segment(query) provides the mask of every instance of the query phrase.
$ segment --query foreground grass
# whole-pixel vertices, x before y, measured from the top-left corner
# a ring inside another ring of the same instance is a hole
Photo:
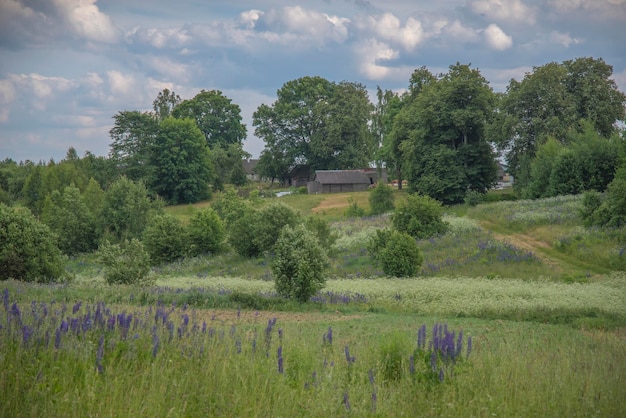
[[[8,283],[0,310],[0,400],[2,416],[337,416],[552,416],[557,417],[620,416],[625,406],[623,383],[626,379],[625,335],[624,331],[580,330],[569,326],[453,317],[447,312],[435,314],[436,309],[412,314],[403,301],[414,298],[417,292],[405,294],[395,310],[403,313],[287,313],[201,309],[181,305],[81,303],[51,302],[59,288],[45,289],[41,286]],[[418,329],[425,323],[430,341],[432,326],[445,323],[456,336],[463,329],[462,355],[455,365],[446,368],[441,381],[432,371],[429,358],[420,358],[416,340]],[[491,289],[486,283],[474,283],[474,288],[487,292],[505,289],[496,283]],[[617,302],[618,293],[605,304],[623,311],[624,298]],[[543,290],[545,299],[556,299],[565,289]],[[484,298],[499,306],[499,294],[485,293]],[[441,297],[450,297],[450,290],[438,282]],[[398,290],[404,286],[401,281],[385,283]],[[467,338],[472,337],[472,351],[467,357]],[[591,285],[584,285],[587,292],[601,291]],[[613,290],[624,292],[621,280]],[[393,298],[382,305],[392,310]],[[383,292],[383,283],[371,294]],[[471,302],[454,301],[454,305]]]

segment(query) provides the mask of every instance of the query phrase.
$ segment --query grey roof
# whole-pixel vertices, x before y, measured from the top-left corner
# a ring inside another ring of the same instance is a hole
[[[364,172],[360,170],[317,170],[315,173],[315,180],[322,184],[370,184],[370,180]]]
[[[254,170],[258,164],[259,160],[257,159],[243,159],[242,162],[245,174],[254,174]]]

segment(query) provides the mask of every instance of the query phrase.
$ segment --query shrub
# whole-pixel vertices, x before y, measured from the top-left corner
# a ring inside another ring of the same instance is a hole
[[[324,273],[329,264],[326,252],[320,245],[315,236],[302,225],[294,227],[287,226],[282,230],[275,247],[275,257],[272,263],[272,269],[275,279],[275,285],[277,293],[282,296],[295,299],[301,302],[305,302],[318,291],[322,289],[325,283]]]
[[[367,249],[369,254],[373,259],[378,261],[378,259],[382,251],[385,247],[390,237],[394,231],[390,229],[386,228],[376,230],[374,235],[372,235],[367,245]]]
[[[191,219],[187,228],[190,242],[189,255],[192,256],[209,253],[218,253],[221,249],[225,236],[225,229],[222,221],[216,211],[211,208],[207,208],[195,213]]]
[[[478,204],[482,203],[484,194],[474,190],[468,190],[468,191],[465,196],[465,200],[464,201],[465,205],[473,207],[473,206],[477,206]]]
[[[349,205],[345,212],[345,216],[348,217],[362,217],[365,215],[365,211],[363,208],[359,207],[356,201],[351,197],[348,199]]]
[[[331,251],[335,243],[339,237],[339,234],[331,230],[329,223],[325,220],[319,217],[315,216],[311,216],[306,218],[304,224],[306,228],[310,231],[314,233],[320,244],[324,248],[328,251]]]
[[[281,202],[273,202],[268,205],[260,209],[257,213],[254,225],[252,225],[254,232],[254,243],[258,248],[259,254],[272,251],[283,227],[288,226],[294,227],[301,222],[300,215],[291,207]]]
[[[416,275],[423,262],[423,258],[415,239],[408,234],[394,231],[388,237],[385,246],[381,249],[377,258],[380,262],[383,272],[387,275],[397,277],[408,277]]]
[[[384,213],[390,211],[394,209],[394,197],[392,188],[388,186],[381,182],[379,182],[377,186],[372,190],[369,197],[369,201],[372,215],[376,215]]]
[[[154,280],[150,273],[150,256],[144,249],[143,245],[138,239],[131,239],[130,241],[126,240],[120,244],[112,244],[106,241],[101,245],[98,251],[98,259],[103,265],[104,277],[106,282],[111,285],[116,284],[125,284],[146,285],[151,284]]]
[[[172,215],[156,215],[150,222],[146,228],[143,235],[143,242],[145,249],[148,253],[153,264],[162,264],[171,262],[184,256],[187,252],[188,242],[186,232],[180,221]]]
[[[259,255],[260,251],[254,241],[254,236],[255,232],[253,227],[256,220],[256,214],[250,207],[245,207],[245,210],[235,219],[227,223],[229,232],[228,237],[228,241],[236,253],[244,257],[254,257]]]
[[[442,208],[441,203],[427,196],[416,194],[407,196],[406,201],[399,203],[394,212],[392,218],[392,225],[397,231],[404,232],[415,238],[420,239],[428,238],[445,233],[447,229],[447,223],[442,220]]]
[[[56,236],[47,226],[36,219],[28,209],[11,208],[0,203],[0,280],[12,279],[30,282],[52,282],[66,278],[64,271],[62,255],[56,244]]]

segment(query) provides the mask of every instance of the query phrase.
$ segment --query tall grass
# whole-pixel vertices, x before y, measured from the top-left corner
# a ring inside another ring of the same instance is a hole
[[[235,313],[226,319],[211,311],[160,305],[138,308],[131,306],[109,306],[104,303],[14,302],[14,292],[5,292],[0,310],[0,400],[2,416],[272,416],[495,416],[619,416],[625,405],[622,385],[626,377],[625,336],[602,331],[584,332],[561,326],[468,319],[449,319],[446,326],[461,356],[450,368],[438,363],[449,350],[433,356],[429,350],[442,346],[443,331],[422,334],[420,330],[440,329],[441,317],[381,314],[362,314],[359,318],[318,316],[270,316],[256,312]],[[472,337],[471,353],[467,355],[467,337]],[[438,364],[432,369],[433,357]]]

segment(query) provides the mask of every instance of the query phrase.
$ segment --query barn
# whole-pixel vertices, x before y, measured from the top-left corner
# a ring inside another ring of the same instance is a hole
[[[333,193],[363,191],[367,190],[371,185],[375,183],[375,179],[364,172],[364,170],[316,170],[313,181],[307,182],[307,189],[309,194],[326,193]]]

